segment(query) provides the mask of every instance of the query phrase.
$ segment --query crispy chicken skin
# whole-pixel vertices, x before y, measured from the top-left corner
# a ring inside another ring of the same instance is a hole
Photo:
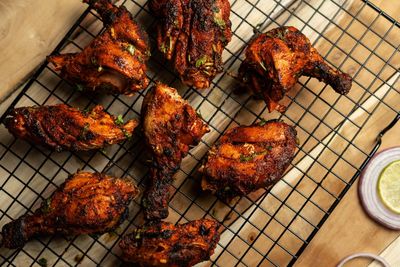
[[[160,83],[149,90],[144,99],[141,112],[142,116],[145,139],[152,153],[153,159],[153,165],[150,171],[150,184],[143,197],[143,204],[146,218],[150,220],[153,219],[161,219],[168,216],[169,186],[172,180],[173,175],[178,169],[182,160],[187,154],[191,146],[197,145],[203,135],[209,131],[208,127],[186,100],[182,99],[176,90]]]
[[[124,124],[120,121],[116,120],[113,116],[105,112],[102,106],[96,106],[92,109],[88,111],[81,111],[64,104],[57,104],[59,105],[34,107],[23,107],[14,109],[6,116],[5,125],[14,136],[31,142],[40,145],[44,145],[57,151],[67,150],[76,151],[89,150],[102,148],[106,145],[119,143],[125,140],[131,136],[138,122],[134,120],[130,120]]]
[[[218,231],[219,224],[215,220],[207,219],[202,219],[175,226],[171,223],[161,222],[148,226],[137,229],[132,233],[124,237],[120,243],[123,254],[123,259],[128,262],[133,262],[140,266],[178,267],[188,267],[209,259],[213,253],[220,237]]]
[[[279,121],[263,121],[259,123],[249,126],[241,126],[228,130],[209,151],[206,161],[199,170],[203,175],[201,184],[203,190],[208,190],[225,199],[229,200],[236,196],[240,196],[248,194],[260,188],[270,189],[275,183],[279,181],[287,167],[288,167],[294,156],[296,148],[296,130],[291,126]]]
[[[265,99],[270,112],[276,110],[280,112],[284,112],[286,108],[278,103],[290,89],[294,87],[299,77],[303,75],[313,77],[330,85],[338,94],[347,94],[351,87],[352,80],[349,75],[333,68],[326,64],[321,56],[316,49],[311,46],[309,39],[294,27],[280,27],[261,34],[255,37],[248,46],[246,52],[246,57],[239,69],[239,77],[243,82],[245,86],[251,90],[257,95]]]
[[[109,0],[85,0],[90,6],[96,10],[102,18],[106,28],[104,32],[97,37],[81,52],[50,56],[48,57],[48,61],[54,64],[56,70],[61,71],[61,76],[67,80],[75,84],[79,90],[94,91],[101,91],[109,94],[114,93],[119,94],[132,95],[136,92],[147,87],[149,81],[146,75],[146,62],[149,57],[149,47],[147,34],[133,19],[131,15],[124,6],[118,7],[111,4]]]
[[[159,19],[157,27],[157,42],[159,50],[164,54],[165,58],[171,62],[184,83],[199,89],[205,89],[209,87],[212,79],[219,73],[223,71],[222,60],[222,53],[225,47],[230,41],[232,36],[231,29],[231,23],[229,19],[230,13],[230,5],[228,0],[153,0],[149,2],[151,9]]]
[[[47,200],[42,203],[41,207],[32,214],[27,214],[3,226],[2,233],[2,246],[12,249],[22,247],[28,241],[35,236],[57,234],[75,235],[84,234],[95,234],[107,232],[117,227],[125,218],[128,211],[127,207],[129,203],[139,192],[132,182],[125,179],[111,177],[100,173],[79,172],[69,177]]]

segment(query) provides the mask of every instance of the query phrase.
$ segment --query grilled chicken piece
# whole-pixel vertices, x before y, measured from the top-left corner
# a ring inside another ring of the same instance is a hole
[[[147,34],[133,19],[131,15],[124,6],[118,7],[111,4],[109,0],[83,0],[87,3],[99,13],[106,27],[105,31],[97,37],[81,52],[50,56],[48,58],[49,62],[53,63],[56,70],[61,71],[61,76],[67,80],[75,84],[79,90],[94,91],[100,91],[111,94],[112,93],[128,95],[132,95],[136,92],[147,87],[149,81],[146,75],[146,62],[149,56],[149,47]]]
[[[220,237],[218,231],[219,224],[215,220],[207,219],[202,219],[175,226],[170,223],[162,222],[137,229],[132,233],[124,237],[120,243],[120,246],[123,252],[123,259],[128,262],[133,262],[140,266],[180,267],[188,267],[209,259],[213,253]]]
[[[259,35],[254,38],[247,47],[245,59],[241,65],[239,71],[239,76],[247,88],[251,90],[257,95],[265,99],[270,112],[276,110],[280,112],[284,112],[286,108],[278,103],[290,89],[294,87],[299,77],[303,75],[313,77],[330,85],[338,94],[347,94],[351,87],[352,80],[349,75],[338,70],[333,69],[325,63],[321,56],[314,47],[311,46],[309,39],[294,27],[280,27]]]
[[[7,116],[5,120],[5,125],[8,129],[15,137],[23,139],[39,145],[44,145],[57,151],[68,150],[77,151],[97,149],[102,148],[106,145],[119,143],[132,136],[133,131],[138,124],[136,120],[131,120],[124,124],[120,118],[116,119],[104,111],[102,106],[95,106],[91,111],[81,111],[63,104],[58,105],[34,107],[24,107],[13,109]]]
[[[178,169],[182,160],[187,154],[191,146],[197,145],[203,135],[209,131],[209,128],[187,101],[181,98],[176,89],[168,87],[159,83],[155,87],[151,88],[145,97],[143,102],[142,109],[143,126],[146,141],[152,153],[154,162],[150,172],[150,184],[143,198],[143,205],[145,209],[145,215],[147,219],[161,219],[168,216],[169,186],[172,180],[173,175]]]
[[[151,0],[150,7],[155,14],[159,19],[157,27],[157,42],[159,50],[162,52],[167,60],[171,60],[176,72],[177,72],[185,84],[201,89],[208,88],[212,79],[219,73],[223,71],[222,62],[222,53],[225,47],[230,41],[232,36],[231,29],[231,23],[229,19],[230,13],[230,5],[228,0]]]
[[[296,146],[296,130],[291,126],[279,121],[262,121],[261,123],[248,126],[241,126],[231,129],[224,134],[211,149],[208,154],[206,161],[198,171],[203,172],[202,185],[202,189],[210,191],[227,200],[250,193],[260,188],[265,188],[268,190],[277,182],[278,182],[294,157]]]
[[[47,200],[42,203],[41,207],[32,214],[27,214],[3,226],[2,233],[2,246],[13,249],[21,247],[32,238],[36,236],[56,234],[76,235],[83,234],[100,234],[111,230],[117,227],[125,218],[128,212],[128,204],[139,192],[132,182],[125,179],[117,178],[98,173],[79,172],[69,177]]]

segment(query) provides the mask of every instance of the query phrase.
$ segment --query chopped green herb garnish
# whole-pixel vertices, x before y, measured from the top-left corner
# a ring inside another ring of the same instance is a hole
[[[106,150],[103,148],[99,150],[101,151],[100,152],[105,155],[107,154]]]
[[[91,62],[93,65],[97,65],[97,59],[94,57],[91,58]]]
[[[145,54],[149,57],[151,56],[151,51],[150,50],[146,50]]]
[[[165,54],[167,51],[167,46],[166,48],[165,43],[162,43],[160,46],[160,51]]]
[[[259,123],[259,126],[264,126],[267,122],[268,121],[263,118],[262,117]]]
[[[206,63],[207,61],[207,56],[203,55],[205,56],[203,56],[196,60],[195,66],[198,67],[199,67]]]
[[[253,154],[248,156],[242,155],[240,155],[240,162],[245,162],[249,161],[253,159],[255,154]]]
[[[115,120],[115,123],[118,125],[122,125],[124,122],[122,115],[120,113],[120,116],[119,114]]]
[[[135,237],[135,239],[140,239],[141,238],[141,234],[140,231],[137,231]]]
[[[47,259],[45,258],[41,258],[38,260],[38,264],[43,267],[47,267]]]
[[[132,137],[132,134],[127,132],[124,128],[120,129],[122,130],[126,138],[129,139]]]
[[[197,111],[196,112],[197,116],[202,119],[203,119],[203,117],[200,110],[199,110]]]
[[[80,84],[76,84],[76,90],[82,92],[84,90],[84,86]]]
[[[214,13],[219,13],[220,9],[216,6],[214,6],[213,5],[212,10]]]
[[[82,127],[82,131],[79,137],[78,136],[78,140],[86,140],[86,135],[89,130],[90,125],[89,123],[85,123],[83,129]]]
[[[51,198],[46,199],[42,204],[42,207],[41,208],[42,212],[46,214],[47,213],[51,210]]]
[[[134,55],[136,49],[134,45],[130,44],[129,43],[126,47],[126,50],[132,55]]]
[[[218,17],[215,17],[214,15],[214,21],[221,29],[225,29],[226,25],[224,20],[222,18]]]

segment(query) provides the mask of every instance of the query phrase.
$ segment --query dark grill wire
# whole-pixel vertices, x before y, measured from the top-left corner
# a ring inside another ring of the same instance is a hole
[[[257,251],[252,245],[262,233],[274,243],[264,256],[262,260],[267,260],[270,264],[275,265],[274,262],[267,257],[276,245],[293,257],[292,263],[298,257],[326,219],[348,189],[362,168],[355,166],[340,156],[344,153],[339,154],[328,147],[330,141],[328,141],[323,150],[327,149],[332,153],[338,156],[338,158],[332,167],[324,166],[322,162],[317,162],[323,151],[319,154],[314,160],[328,171],[319,183],[311,177],[306,172],[293,166],[304,175],[297,182],[295,187],[284,181],[284,183],[292,189],[283,201],[272,193],[267,194],[263,194],[259,199],[253,200],[248,197],[241,198],[251,202],[258,202],[250,207],[254,209],[249,216],[244,217],[241,213],[246,211],[238,212],[235,209],[239,201],[233,204],[224,203],[230,207],[227,217],[233,214],[239,219],[244,220],[238,231],[234,232],[228,228],[230,225],[223,225],[226,227],[225,231],[230,231],[233,235],[228,244],[223,247],[221,252],[213,262],[218,266],[216,263],[222,254],[227,253],[238,261],[238,263],[244,264],[242,260],[250,248],[256,250],[259,254],[263,255],[264,253]],[[12,172],[4,168],[10,174],[2,186],[3,187],[12,176],[24,185],[20,192],[15,196],[10,195],[6,190],[2,190],[14,200],[10,205],[3,213],[1,220],[5,216],[12,219],[7,213],[11,207],[16,202],[28,210],[31,210],[34,205],[43,198],[42,195],[50,185],[56,186],[54,180],[60,172],[70,173],[65,166],[69,161],[73,155],[84,163],[83,168],[90,168],[94,170],[97,169],[89,164],[97,153],[93,153],[86,159],[79,155],[73,154],[69,154],[61,164],[52,158],[53,153],[39,150],[35,147],[31,146],[22,157],[13,151],[12,147],[16,142],[15,138],[9,145],[1,144],[5,151],[1,156],[0,161],[9,152],[16,156],[20,161]],[[352,15],[346,10],[339,6],[338,12],[342,11],[353,17],[352,21],[343,29],[333,21],[318,11],[322,3],[316,8],[312,7],[305,1],[299,1],[303,4],[307,4],[316,11],[306,22],[296,15],[295,10],[291,10],[284,6],[279,2],[276,3],[275,9],[279,6],[290,15],[285,22],[293,15],[304,24],[303,28],[308,27],[320,34],[313,43],[315,44],[321,37],[332,45],[325,57],[332,51],[334,46],[347,56],[339,67],[349,58],[353,60],[358,64],[372,73],[365,65],[352,58],[351,54],[359,42],[359,40],[349,53],[346,53],[337,46],[337,43],[354,21],[355,20],[363,24],[364,23],[356,18],[366,6],[374,8],[378,14],[371,25],[365,25],[367,29],[363,36],[365,35],[367,31],[371,31],[378,35],[371,28],[374,23],[381,15],[393,23],[391,27],[382,38],[379,43],[372,52],[367,46],[362,46],[372,53],[365,62],[370,58],[373,54],[386,62],[386,64],[397,69],[388,63],[398,50],[398,46],[388,61],[383,59],[377,54],[374,53],[375,49],[382,43],[387,35],[394,26],[399,27],[399,24],[389,16],[369,3],[365,3],[358,11],[356,15]],[[200,108],[207,100],[207,103],[213,105],[216,109],[212,116],[207,120],[212,128],[220,135],[229,127],[233,124],[239,124],[236,118],[241,111],[245,110],[255,116],[254,122],[259,120],[261,115],[265,112],[265,106],[257,115],[247,107],[252,97],[248,97],[244,102],[236,97],[231,90],[228,94],[218,85],[223,76],[219,76],[213,83],[214,88],[208,91],[206,96],[202,96],[203,92],[199,92],[192,89],[187,90],[183,95],[186,99],[194,95],[200,95],[201,101],[198,105]],[[310,79],[307,79],[305,83],[300,83],[302,87],[297,94],[306,89],[315,96],[309,107],[304,107],[300,102],[296,101],[296,97],[289,97],[292,101],[288,106],[288,110],[294,102],[305,111],[298,120],[294,121],[290,118],[285,116],[285,121],[290,121],[297,127],[301,128],[308,136],[306,140],[301,143],[305,143],[313,137],[316,130],[320,125],[323,125],[335,133],[331,139],[335,136],[340,136],[348,142],[347,149],[357,134],[351,140],[347,140],[338,132],[341,125],[344,121],[353,123],[358,129],[357,133],[365,126],[369,118],[360,126],[350,120],[344,118],[347,116],[335,108],[335,104],[340,100],[339,96],[329,110],[322,119],[318,119],[317,115],[312,113],[309,109],[317,99],[322,100],[328,105],[330,104],[323,100],[320,96],[326,86],[317,94],[310,90],[306,87]],[[87,249],[83,250],[73,242],[77,239],[69,240],[69,243],[64,252],[60,254],[54,251],[49,245],[54,238],[50,237],[48,241],[37,240],[43,245],[43,249],[34,257],[25,249],[20,250],[30,257],[34,262],[38,260],[43,252],[47,249],[59,257],[54,265],[61,261],[68,265],[73,266],[62,258],[63,253],[67,251],[71,246],[82,254],[83,256],[100,265],[110,254],[119,257],[112,250],[118,242],[118,239],[112,244],[111,249],[100,240],[95,237]],[[134,148],[140,145],[140,140],[135,140],[131,146],[132,147],[127,149],[124,144],[118,147],[117,151],[111,157],[104,155],[110,162],[105,168],[105,170],[116,167],[123,172],[123,177],[128,176],[132,176],[130,172],[136,162],[143,163],[143,161],[140,157],[141,153]],[[35,82],[41,85],[41,86],[50,93],[42,103],[46,103],[51,97],[55,97],[62,102],[69,102],[76,93],[72,91],[66,100],[61,98],[54,92],[63,84],[61,79],[52,90],[37,79],[44,69],[54,73],[48,66],[43,66],[34,76],[28,85],[21,94],[17,97],[12,106],[16,104],[23,95],[38,105],[40,105],[26,93],[30,86]],[[312,28],[309,24],[316,13],[323,16],[342,31],[341,36],[333,43],[322,35],[328,27],[326,26],[323,30],[319,32]],[[207,211],[195,202],[199,194],[195,195],[195,197],[187,196],[181,189],[188,179],[185,179],[177,188],[171,199],[179,192],[192,202],[182,214],[171,206],[171,209],[181,215],[177,222],[182,220],[193,205],[202,210],[206,216],[212,216],[211,211],[218,202],[217,198]],[[338,163],[339,158],[352,166],[358,171],[348,183],[330,170]],[[278,243],[280,239],[286,232],[287,230],[302,241],[303,245],[295,255],[290,252],[282,245]],[[322,186],[322,183],[328,174],[332,174],[346,185],[339,196],[337,197]],[[316,226],[300,214],[304,206],[310,202],[325,215]],[[292,222],[299,217],[313,227],[313,232],[305,240],[289,228]],[[311,199],[313,195],[319,188],[328,193],[335,200],[332,206],[326,211]],[[260,233],[253,242],[250,243],[238,235],[245,224],[249,224],[256,228]],[[239,238],[250,247],[243,253],[241,257],[236,256],[228,250],[229,245],[235,238]],[[261,210],[271,217],[264,227],[260,229],[250,221],[250,219],[255,210]],[[306,177],[318,185],[314,190],[310,196],[306,196],[296,189],[298,184]],[[272,220],[280,224],[285,229],[276,240],[263,233]],[[306,200],[299,210],[295,210],[286,204],[286,200],[291,196],[294,191],[298,194],[302,195]],[[259,205],[268,195],[280,202],[279,208],[272,214]],[[280,222],[275,216],[283,206],[290,209],[295,215],[288,225]],[[232,13],[242,19],[237,28],[237,29],[244,23],[253,26],[245,20],[252,10],[256,9],[261,12],[272,22],[279,24],[276,20],[258,8],[259,0],[254,4],[246,0],[252,7],[248,14],[244,17],[232,10]],[[298,124],[307,114],[311,114],[315,118],[319,120],[318,125],[310,132]],[[338,112],[343,118],[343,122],[334,127],[328,125],[323,122],[324,118],[328,115],[331,110]],[[17,199],[24,191],[27,187],[39,197],[29,206],[25,205]],[[22,164],[22,162],[30,167],[34,170],[33,174],[27,181],[23,181],[14,173]],[[36,192],[29,184],[38,173],[49,182],[41,192]],[[216,114],[220,112],[231,121],[220,131],[209,123],[218,115]],[[132,108],[141,97],[143,97],[143,92],[139,92],[132,104],[128,104],[120,99],[115,98],[105,107],[108,109],[117,101],[128,107],[125,115],[132,110],[138,116],[140,115]],[[37,167],[32,166],[26,159],[32,150],[45,156],[45,160]],[[233,116],[231,116],[222,110],[222,107],[228,99],[234,101],[241,106]],[[94,258],[88,254],[90,250],[97,243],[105,248],[108,252],[99,260]],[[218,106],[206,99],[211,95],[213,91],[219,89],[225,96],[225,100]],[[49,176],[40,172],[40,169],[49,161],[55,164],[59,168],[51,179]],[[231,55],[226,64],[227,69],[230,69],[237,60],[241,61],[237,52],[228,51]],[[132,163],[126,168],[119,166],[118,160],[126,156],[134,156]],[[184,173],[186,177],[191,177],[195,172],[200,163],[201,159],[196,158],[190,152],[189,156],[197,161],[197,165],[188,173],[181,169],[180,171]],[[61,47],[69,42],[81,49],[81,47],[72,40],[67,39],[72,35],[73,31],[70,32],[55,51],[59,51]],[[6,257],[0,255],[3,260],[13,266],[12,262],[18,254],[18,251],[14,251],[10,256]],[[94,37],[95,37],[80,24],[89,11],[87,11],[74,26],[73,29],[79,28]],[[127,232],[140,213],[136,211],[134,217],[130,219],[130,222],[123,232],[117,235],[120,236]],[[139,9],[135,16],[138,16],[142,11],[149,12],[145,9],[146,3],[144,6],[132,1]],[[366,92],[358,99],[362,99],[368,95],[373,94],[373,92],[369,92],[369,88],[365,88],[359,84]],[[357,147],[353,146],[366,156],[363,166],[373,153],[368,154]],[[371,87],[378,78],[383,84],[388,83],[379,77],[382,70],[375,77]],[[157,58],[152,57],[152,61],[162,67],[163,63]],[[357,106],[354,108],[362,108],[358,102],[346,97],[349,100]],[[234,35],[244,44],[247,42],[241,38],[234,31]],[[364,111],[369,115],[373,114],[379,105],[377,105],[372,112]],[[301,146],[296,154],[302,152],[307,155]],[[380,103],[393,110],[393,108],[382,101]],[[139,186],[141,184],[146,174],[140,178]],[[96,100],[90,100],[88,106],[96,102]],[[154,82],[156,74],[149,78]],[[176,76],[169,84],[177,81]],[[239,1],[237,0],[232,3],[233,6]],[[361,68],[354,76],[355,78],[361,70]],[[204,140],[202,144],[209,146]],[[164,67],[169,73],[172,74],[168,69]],[[269,25],[263,25],[264,29]],[[96,16],[92,11],[90,14]],[[372,152],[376,151],[376,146]],[[386,95],[391,91],[389,89]],[[308,170],[314,165],[313,163]],[[119,155],[121,151],[123,155]],[[281,114],[280,118],[284,117]],[[137,206],[139,201],[136,201]]]

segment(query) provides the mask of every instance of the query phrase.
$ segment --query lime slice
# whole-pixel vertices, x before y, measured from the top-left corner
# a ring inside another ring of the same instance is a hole
[[[391,163],[383,169],[380,175],[378,182],[378,193],[383,202],[389,209],[398,214],[400,214],[400,160]]]

